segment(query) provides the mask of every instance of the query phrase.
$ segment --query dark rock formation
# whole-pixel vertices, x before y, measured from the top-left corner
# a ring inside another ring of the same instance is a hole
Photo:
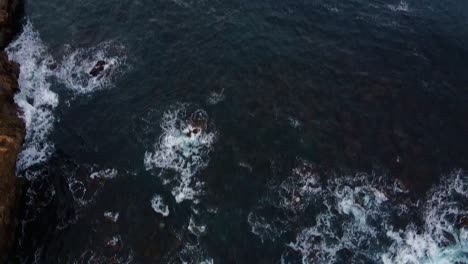
[[[16,224],[16,218],[20,189],[20,184],[15,174],[16,160],[23,141],[25,130],[24,123],[18,116],[18,110],[13,100],[13,97],[18,88],[17,80],[19,72],[19,68],[17,64],[9,61],[5,53],[1,50],[0,55],[0,256],[5,256],[14,241],[14,232]]]
[[[3,50],[10,42],[15,34],[19,31],[20,25],[23,9],[23,0],[0,0],[0,48]]]
[[[18,89],[18,84],[19,68],[18,64],[9,61],[5,51],[0,51],[0,263],[4,263],[15,238],[15,231],[17,223],[17,217],[21,186],[20,180],[15,176],[16,160],[19,152],[25,135],[25,127],[23,122],[18,116],[18,109],[14,102],[13,98]],[[14,34],[20,8],[20,1],[16,0],[0,0],[0,44],[2,49],[6,47]]]
[[[101,60],[96,63],[96,64],[90,72],[89,74],[93,76],[94,77],[98,76],[102,71],[104,71],[106,63],[106,62]]]

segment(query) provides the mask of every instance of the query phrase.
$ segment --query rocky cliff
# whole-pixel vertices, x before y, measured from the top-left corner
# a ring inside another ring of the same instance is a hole
[[[23,122],[18,116],[18,109],[14,102],[13,98],[18,89],[19,64],[9,61],[7,55],[3,50],[11,40],[17,30],[18,23],[21,12],[21,5],[20,0],[0,0],[0,44],[2,51],[0,51],[0,263],[6,262],[7,255],[11,247],[14,242],[20,194],[21,190],[21,183],[15,174],[16,160],[24,138],[25,132],[25,127]]]
[[[9,44],[13,37],[17,32],[20,26],[20,22],[23,10],[23,0],[0,0],[0,46],[2,50]]]

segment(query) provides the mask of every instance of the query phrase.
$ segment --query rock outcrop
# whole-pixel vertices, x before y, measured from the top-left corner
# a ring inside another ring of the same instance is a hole
[[[19,64],[9,61],[5,51],[0,51],[0,263],[5,263],[9,252],[14,242],[20,196],[22,184],[15,174],[17,156],[21,148],[25,133],[25,126],[18,114],[18,108],[15,104],[13,98],[18,89]],[[2,50],[6,47],[11,40],[15,32],[21,11],[21,4],[19,0],[0,0],[0,45]]]
[[[23,11],[23,0],[0,0],[0,48],[3,50],[10,42],[19,29],[20,27],[20,22]]]

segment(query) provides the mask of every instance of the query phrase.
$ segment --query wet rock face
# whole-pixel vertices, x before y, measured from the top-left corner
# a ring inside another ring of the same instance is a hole
[[[100,73],[104,71],[106,64],[106,62],[101,60],[99,61],[98,61],[91,71],[88,73],[92,76],[95,77],[99,75]]]
[[[10,249],[15,239],[15,233],[17,222],[17,217],[22,184],[15,174],[17,154],[18,156],[25,133],[25,127],[23,122],[18,115],[18,109],[14,102],[14,95],[18,89],[19,65],[9,61],[5,51],[0,51],[0,263],[4,263]],[[2,49],[6,47],[13,36],[15,32],[19,14],[21,9],[19,0],[0,0],[0,45]]]
[[[0,264],[3,260],[2,257],[6,256],[14,241],[14,233],[17,222],[16,218],[18,210],[18,205],[21,186],[19,179],[15,176],[16,160],[24,137],[25,129],[23,121],[18,116],[18,110],[13,100],[13,97],[18,88],[17,80],[19,72],[19,68],[17,64],[9,61],[3,50],[0,54]]]
[[[0,0],[0,48],[3,49],[9,44],[13,37],[15,33],[19,32],[20,22],[23,10],[23,0]]]

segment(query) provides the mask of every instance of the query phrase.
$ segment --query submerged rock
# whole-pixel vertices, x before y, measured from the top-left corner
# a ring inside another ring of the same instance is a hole
[[[0,51],[0,263],[4,263],[15,240],[15,232],[18,220],[17,219],[19,203],[22,187],[21,181],[15,176],[16,160],[21,148],[25,133],[25,125],[19,116],[18,108],[14,102],[14,95],[18,89],[19,65],[10,61],[4,51]],[[16,31],[16,27],[21,8],[21,1],[17,0],[0,0],[0,45],[2,49],[6,47]]]
[[[190,120],[190,125],[194,128],[193,131],[196,134],[198,134],[198,132],[206,130],[208,123],[208,116],[206,112],[202,110],[197,110],[191,115]]]
[[[99,75],[99,74],[105,70],[106,62],[102,60],[99,60],[95,65],[93,68],[89,73],[91,76],[95,77]]]
[[[460,222],[460,226],[463,228],[468,227],[468,216],[465,216],[461,218]]]

